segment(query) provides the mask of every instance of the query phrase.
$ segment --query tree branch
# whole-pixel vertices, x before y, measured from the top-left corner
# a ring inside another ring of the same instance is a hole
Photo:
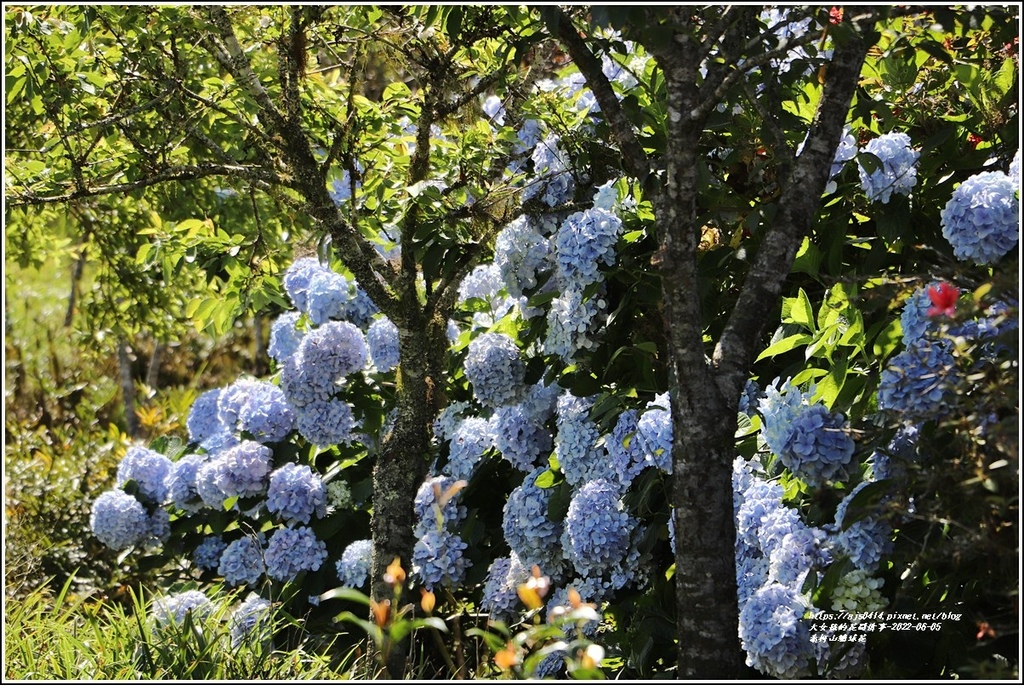
[[[857,27],[856,35],[837,47],[828,68],[823,93],[803,150],[784,183],[777,218],[766,234],[745,280],[737,302],[715,350],[713,358],[720,390],[726,398],[738,397],[753,361],[756,345],[774,309],[783,284],[790,271],[798,246],[816,218],[830,169],[869,45],[865,35],[874,23],[871,19]]]
[[[601,63],[578,33],[571,19],[557,5],[540,9],[549,31],[556,35],[584,77],[601,109],[602,115],[608,123],[614,139],[622,152],[625,170],[643,183],[650,172],[650,164],[646,152],[634,133],[632,124],[624,113],[608,79],[603,73]]]

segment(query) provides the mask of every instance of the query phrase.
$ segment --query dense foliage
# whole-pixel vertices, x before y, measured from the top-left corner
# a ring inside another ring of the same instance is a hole
[[[514,7],[151,8],[129,7],[7,8],[10,220],[26,227],[8,254],[30,262],[54,213],[83,246],[109,239],[118,254],[98,251],[98,282],[116,290],[94,301],[90,322],[131,309],[123,324],[174,336],[176,320],[222,336],[246,309],[272,317],[264,376],[242,376],[197,395],[180,430],[126,449],[105,491],[90,502],[92,534],[125,564],[160,567],[163,597],[149,608],[157,624],[208,620],[223,598],[242,599],[229,626],[236,643],[273,607],[301,621],[272,633],[337,633],[336,651],[370,637],[389,676],[399,676],[414,653],[417,673],[657,676],[693,673],[683,645],[701,608],[682,616],[693,575],[680,561],[725,556],[734,573],[704,594],[737,598],[715,639],[731,647],[721,672],[739,675],[738,662],[773,677],[930,677],[1016,674],[1017,461],[1019,165],[1016,9],[886,10],[851,17],[836,8],[545,9],[537,13]],[[731,476],[732,510],[712,511],[716,484],[695,481],[694,454]],[[863,614],[956,615],[929,628],[899,631]],[[678,191],[678,131],[694,135],[695,187]],[[687,34],[704,37],[704,62],[679,65],[668,52]],[[680,524],[701,508],[728,521],[729,538]],[[726,462],[716,442],[694,443],[694,422],[709,415],[728,440]],[[675,110],[688,68],[702,105],[689,114]],[[676,262],[686,238],[696,279],[680,290]],[[495,653],[467,664],[469,640]],[[712,383],[702,398],[691,389],[707,370]],[[679,302],[692,306],[695,320],[679,321]],[[81,216],[108,216],[110,232]],[[763,264],[784,239],[781,262]],[[680,191],[694,206],[669,205]]]

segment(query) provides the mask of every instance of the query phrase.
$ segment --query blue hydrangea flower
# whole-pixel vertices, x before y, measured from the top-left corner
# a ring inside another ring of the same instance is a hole
[[[511,492],[504,507],[502,526],[506,541],[511,549],[528,569],[537,564],[548,574],[555,573],[562,563],[562,555],[559,543],[563,530],[561,524],[549,519],[548,509],[553,490],[538,487],[535,483],[538,476],[548,470],[540,466],[527,475],[521,484]]]
[[[542,380],[528,388],[523,400],[518,405],[531,420],[540,423],[544,423],[553,416],[556,410],[558,400],[562,393],[562,388],[555,383],[546,386]]]
[[[917,289],[906,302],[900,318],[902,333],[902,339],[904,346],[909,347],[924,336],[929,330],[933,330],[932,320],[927,313],[932,306],[928,291],[929,287],[939,286],[939,282],[934,282],[927,286]]]
[[[222,554],[218,568],[218,572],[224,579],[225,583],[231,586],[255,584],[265,572],[262,547],[255,538],[243,537],[229,544]]]
[[[1020,153],[1020,149],[1017,150],[1008,168],[1008,177],[1014,185],[1017,190],[1019,191],[1021,184]]]
[[[862,151],[874,155],[882,162],[882,168],[867,173],[862,161],[859,166],[861,184],[869,200],[888,203],[893,193],[909,196],[911,190],[916,184],[916,164],[920,156],[919,152],[913,149],[910,137],[901,131],[883,135],[868,142]]]
[[[545,354],[557,354],[568,363],[578,350],[592,348],[596,342],[593,336],[601,321],[600,316],[607,306],[600,291],[593,296],[585,299],[581,291],[571,288],[564,291],[550,302],[547,318],[547,330],[543,346]]]
[[[147,523],[147,531],[145,536],[141,542],[144,547],[151,548],[158,547],[170,538],[170,516],[166,509],[158,508],[149,515]]]
[[[279,363],[283,363],[286,359],[296,352],[306,332],[296,328],[301,314],[295,311],[282,313],[272,324],[267,351],[269,356]]]
[[[567,482],[574,487],[598,478],[614,479],[616,475],[611,472],[611,461],[607,458],[605,450],[599,446],[600,433],[596,424],[588,417],[594,403],[593,398],[578,398],[567,391],[558,399],[557,412],[555,446],[556,457]]]
[[[947,396],[951,391],[949,376],[954,367],[954,361],[946,341],[923,338],[918,341],[892,359],[880,378],[878,392],[878,409],[897,412],[908,418],[924,418],[938,414],[946,403]]]
[[[777,380],[765,390],[765,396],[758,404],[764,419],[763,436],[769,447],[792,472],[810,485],[844,479],[855,448],[854,442],[844,430],[846,421],[842,414],[832,413],[822,404],[808,404],[804,395],[787,381],[778,389]]]
[[[803,584],[808,574],[814,571],[825,569],[831,562],[831,557],[824,544],[827,538],[826,533],[819,529],[801,525],[794,527],[793,531],[784,535],[781,541],[769,554],[769,580],[799,589]]]
[[[484,333],[470,343],[464,366],[466,375],[473,387],[474,396],[485,406],[498,407],[512,404],[518,401],[524,391],[525,364],[515,343],[509,336],[502,333]]]
[[[496,413],[494,443],[504,458],[520,471],[531,471],[541,458],[550,453],[552,446],[552,440],[549,431],[540,423],[533,421],[524,410],[522,403],[508,407],[501,407]]]
[[[839,552],[849,558],[856,568],[865,571],[874,571],[881,561],[893,548],[893,529],[888,522],[874,515],[869,515],[851,524],[844,529],[844,520],[850,504],[855,496],[869,484],[866,480],[853,489],[840,503],[836,511],[834,544]]]
[[[209,459],[205,455],[187,454],[175,461],[165,478],[168,500],[181,510],[187,513],[193,513],[201,509],[204,505],[196,488],[196,476],[199,469]]]
[[[456,479],[469,479],[484,453],[494,445],[494,434],[488,421],[478,417],[471,417],[463,420],[459,423],[450,441],[448,462],[445,468],[446,473]]]
[[[351,173],[348,169],[344,169],[340,178],[335,178],[332,182],[328,192],[332,200],[336,206],[340,207],[352,197],[353,187],[357,190],[361,187],[361,182],[357,179],[354,185],[352,182]],[[362,166],[356,161],[357,171],[362,172]]]
[[[226,431],[221,431],[204,440],[200,445],[207,456],[215,456],[226,450],[238,445],[240,443],[240,439],[230,432]]]
[[[304,406],[297,412],[296,427],[301,436],[312,444],[323,447],[351,442],[354,438],[353,430],[357,427],[353,410],[348,403],[338,398],[327,401],[318,401]]]
[[[1017,245],[1019,234],[1019,201],[1017,197],[1017,186],[1009,176],[997,171],[988,171],[974,175],[959,185],[940,214],[943,235],[952,246],[956,257],[960,260],[970,260],[980,264],[993,263],[1011,251]]]
[[[238,431],[239,416],[245,406],[253,396],[259,394],[262,390],[263,381],[247,378],[243,378],[236,381],[222,390],[218,398],[218,415],[222,430],[231,433]]]
[[[286,271],[282,280],[285,290],[295,307],[303,313],[308,310],[307,294],[310,280],[314,274],[324,270],[318,259],[313,257],[306,257],[295,260]]]
[[[477,265],[463,280],[459,287],[459,302],[464,302],[471,298],[480,299],[493,304],[504,285],[499,265],[492,263]]]
[[[363,333],[352,323],[332,321],[308,333],[304,338],[296,354],[288,358],[282,370],[281,386],[294,406],[299,408],[316,401],[330,400],[338,390],[338,383],[345,377],[360,370],[365,366],[369,351]]]
[[[254,441],[243,441],[238,445],[223,452],[213,459],[200,467],[196,476],[196,488],[199,495],[208,506],[220,508],[225,500],[232,497],[249,497],[262,494],[266,486],[266,481],[272,467],[271,462],[272,453],[270,449]]]
[[[468,545],[457,535],[442,530],[432,529],[419,538],[414,547],[412,559],[412,572],[429,592],[440,585],[451,588],[456,587],[464,580],[467,569],[471,566],[471,562],[462,555]]]
[[[217,407],[221,389],[217,388],[204,392],[193,402],[186,422],[190,441],[194,443],[200,443],[222,431]]]
[[[648,403],[645,411],[639,418],[637,422],[637,438],[648,462],[667,474],[671,474],[673,470],[672,448],[673,442],[673,424],[671,410],[671,402],[667,392],[656,396],[653,401]]]
[[[346,547],[341,558],[336,564],[337,575],[343,586],[353,588],[363,588],[369,579],[371,565],[372,545],[370,539],[356,540]]]
[[[280,528],[270,538],[264,556],[267,575],[272,579],[285,582],[291,581],[302,571],[315,571],[319,569],[328,556],[325,542],[317,539],[312,529],[306,526],[295,528]]]
[[[808,601],[790,586],[776,583],[771,583],[754,592],[740,609],[739,624],[739,635],[743,649],[747,651],[746,664],[767,675],[786,680],[809,675],[807,663],[814,655],[807,623],[803,618],[808,609]]]
[[[624,487],[628,487],[636,476],[645,468],[651,464],[646,457],[644,447],[638,434],[639,430],[638,426],[639,414],[635,409],[628,409],[620,414],[611,434],[605,438],[605,445],[611,464],[611,469],[617,481]]]
[[[586,286],[604,279],[598,268],[602,264],[611,266],[616,260],[616,244],[622,229],[621,220],[613,213],[605,209],[594,208],[572,214],[563,221],[554,237],[556,260],[560,280],[567,287],[582,291]]]
[[[540,234],[526,215],[519,217],[504,227],[496,236],[494,251],[494,262],[498,269],[507,292],[513,297],[522,297],[525,291],[537,287],[538,278],[549,266],[550,242]]]
[[[745,384],[742,394],[741,393],[738,409],[739,413],[745,414],[747,416],[752,418],[755,414],[758,403],[762,395],[760,387],[752,380],[748,379]]]
[[[199,623],[214,613],[215,606],[203,592],[196,590],[189,590],[169,596],[162,597],[154,601],[149,608],[149,615],[158,629],[164,628],[172,625],[182,625],[190,613],[194,623]]]
[[[307,524],[315,513],[318,519],[326,516],[326,505],[323,481],[309,466],[292,463],[288,463],[271,473],[266,505],[269,512],[276,514],[289,526],[299,523]]]
[[[119,465],[116,476],[116,485],[120,487],[130,480],[135,481],[138,486],[138,494],[144,499],[154,503],[161,504],[166,501],[168,489],[166,479],[174,464],[164,455],[139,445],[130,446]]]
[[[744,606],[751,596],[768,582],[769,560],[758,548],[750,546],[741,540],[737,539],[735,547],[736,572],[738,603],[740,607]]]
[[[749,484],[739,497],[739,504],[736,510],[736,518],[737,538],[749,546],[761,550],[760,534],[763,522],[767,520],[772,512],[783,507],[782,498],[784,492],[781,486],[774,482],[767,481],[753,474],[749,480]]]
[[[579,574],[584,576],[601,575],[622,561],[629,553],[632,533],[637,522],[625,511],[620,499],[620,492],[617,486],[605,480],[594,480],[584,484],[573,497],[566,515],[562,540],[566,556]]]
[[[788,535],[802,531],[806,527],[797,511],[781,504],[766,512],[760,521],[756,533],[758,546],[762,553],[769,556],[783,545]]]
[[[238,412],[237,430],[250,434],[258,442],[278,442],[284,440],[292,430],[295,422],[295,414],[283,390],[278,386],[268,382],[261,382],[252,386],[249,396]]]
[[[250,594],[232,613],[230,621],[230,633],[232,649],[237,649],[247,641],[263,643],[269,641],[271,608],[271,603],[255,594]]]
[[[842,170],[846,162],[855,158],[857,153],[857,143],[856,138],[852,133],[850,126],[848,125],[844,127],[842,136],[834,157],[830,171],[830,179],[835,178]]]
[[[219,535],[209,535],[193,549],[192,560],[196,567],[205,570],[211,570],[216,569],[219,565],[221,557],[227,547],[227,543]]]
[[[90,527],[94,535],[105,545],[115,551],[119,551],[140,543],[146,538],[150,530],[149,517],[143,505],[134,497],[119,489],[115,489],[100,494],[93,503],[90,516]]]
[[[458,495],[450,497],[442,505],[439,498],[443,498],[451,486],[455,484],[456,479],[444,476],[438,476],[427,480],[420,486],[414,501],[414,511],[419,522],[414,530],[417,537],[422,537],[427,530],[444,529],[454,529],[468,514],[466,507],[458,504]]]
[[[311,274],[306,293],[307,303],[306,312],[313,324],[318,326],[324,324],[333,319],[340,319],[344,317],[346,306],[350,297],[349,281],[343,276],[331,270],[323,268]]]
[[[350,296],[344,307],[343,318],[358,327],[365,328],[379,311],[377,306],[366,292],[362,289],[357,281],[353,280],[350,287]],[[391,252],[399,252],[398,248],[393,248]],[[390,253],[385,251],[385,258]]]
[[[433,433],[435,438],[440,441],[445,441],[449,440],[454,436],[455,430],[461,421],[464,415],[469,408],[469,403],[461,401],[457,401],[449,404],[442,409],[433,423]]]
[[[386,317],[375,320],[370,326],[366,335],[370,357],[374,365],[379,372],[386,373],[398,366],[400,360],[398,330],[397,326]]]
[[[575,191],[575,180],[571,174],[572,162],[568,155],[562,148],[559,136],[552,134],[535,145],[532,155],[533,166],[535,177],[525,186],[522,199],[527,200],[537,197],[549,207],[556,207],[566,203],[572,198]]]
[[[513,553],[510,557],[497,557],[489,566],[482,594],[481,608],[489,614],[491,619],[508,622],[516,616],[519,606],[517,587],[529,579],[529,572]]]

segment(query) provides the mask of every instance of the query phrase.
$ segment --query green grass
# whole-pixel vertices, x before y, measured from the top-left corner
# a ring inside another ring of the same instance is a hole
[[[201,680],[278,680],[301,679],[331,680],[348,679],[347,655],[330,657],[330,645],[317,645],[315,651],[302,644],[283,651],[253,640],[233,649],[229,631],[229,609],[223,603],[211,617],[193,625],[190,615],[183,625],[157,630],[147,618],[144,604],[136,600],[128,610],[115,602],[72,596],[70,580],[56,595],[42,586],[20,599],[7,599],[5,615],[5,680],[125,680],[150,679]],[[277,616],[274,628],[296,627],[294,620]]]

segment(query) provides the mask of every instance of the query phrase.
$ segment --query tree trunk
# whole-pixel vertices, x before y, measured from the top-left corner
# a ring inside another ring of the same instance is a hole
[[[373,471],[373,510],[370,524],[372,547],[371,570],[371,597],[378,602],[391,599],[396,590],[384,580],[387,567],[397,558],[408,575],[411,571],[411,553],[416,542],[413,532],[416,522],[413,499],[428,473],[430,447],[430,427],[435,416],[434,382],[438,365],[438,332],[415,316],[413,325],[399,327],[399,342],[401,363],[398,369],[397,417],[395,425],[385,440]],[[386,663],[389,678],[398,679],[403,678],[408,639],[389,646]]]
[[[119,377],[124,406],[126,429],[130,437],[135,438],[140,434],[140,428],[136,408],[134,381],[128,343],[127,339],[122,338],[118,344],[118,357]]]

